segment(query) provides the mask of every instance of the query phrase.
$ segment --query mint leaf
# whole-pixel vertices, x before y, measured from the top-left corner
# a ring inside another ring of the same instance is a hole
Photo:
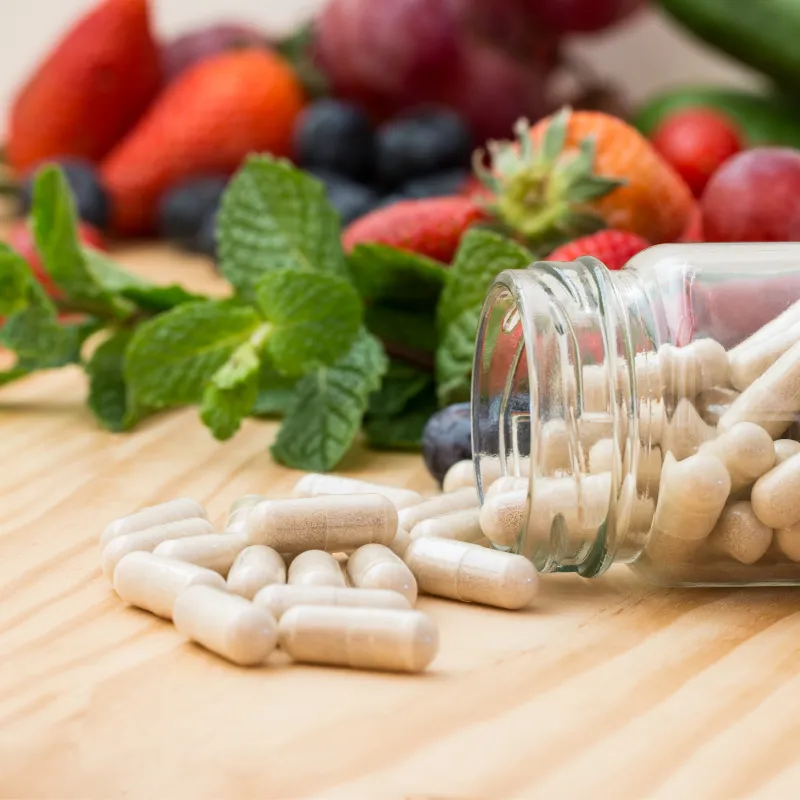
[[[282,416],[290,411],[295,399],[295,388],[299,378],[285,376],[277,371],[269,358],[262,355],[258,384],[258,391],[250,414],[256,416]]]
[[[217,439],[224,440],[234,435],[239,428],[243,419],[250,414],[258,389],[260,361],[256,346],[249,341],[238,347],[227,361],[212,377],[204,392],[201,410],[201,419]]]
[[[286,162],[267,156],[251,156],[228,184],[218,217],[219,262],[222,273],[245,299],[253,301],[257,282],[268,272],[283,269],[299,269],[333,273],[345,278],[349,277],[346,261],[341,248],[339,217],[327,200],[322,185],[310,176]]]
[[[436,354],[436,370],[437,392],[441,405],[470,400],[470,383],[473,364],[474,347],[480,313],[480,308],[465,309],[448,328]]]
[[[434,310],[445,283],[447,266],[423,256],[378,244],[360,244],[353,249],[348,258],[352,274],[360,294],[369,302],[386,300],[396,307]]]
[[[44,305],[33,304],[11,316],[0,331],[0,344],[13,351],[17,358],[16,369],[27,371],[56,368],[79,361],[81,340],[77,327],[68,327],[60,325],[51,309]]]
[[[273,456],[286,466],[311,471],[324,471],[332,469],[348,451],[358,433],[370,394],[377,390],[388,365],[383,349],[376,339],[362,330],[349,352],[330,367],[323,367],[306,376],[296,386],[296,401],[292,410],[285,418],[272,449]]]
[[[270,326],[266,340],[268,350],[277,369],[287,375],[301,375],[320,365],[330,364],[346,352],[356,337],[362,321],[362,307],[357,292],[348,281],[336,275],[307,271],[280,270],[268,273],[262,277],[257,286],[257,302]]]
[[[128,390],[125,378],[125,362],[126,350],[132,337],[131,331],[119,331],[112,335],[95,350],[85,367],[89,380],[89,393],[88,404],[101,424],[108,430],[116,432],[126,431],[133,427],[146,413],[145,409],[135,406]]]
[[[28,303],[28,287],[33,277],[27,262],[18,254],[4,243],[0,242],[0,314],[8,316],[24,308]]]
[[[230,357],[234,350],[256,333],[261,321],[253,308],[238,307],[229,303],[209,301],[183,304],[144,323],[137,329],[128,347],[125,371],[125,377],[137,403],[155,409],[200,402],[207,382]]]
[[[377,449],[400,450],[419,450],[424,427],[431,415],[437,411],[437,400],[433,385],[430,381],[426,388],[406,404],[400,413],[389,415],[382,414],[370,415],[365,424],[365,432],[369,445]]]
[[[4,371],[0,371],[0,387],[27,376],[30,371],[17,367]]]
[[[474,229],[467,232],[462,239],[446,281],[437,310],[437,323],[440,331],[444,333],[465,310],[481,307],[486,293],[495,277],[504,270],[525,268],[535,260],[533,255],[522,246],[499,234],[485,229]]]
[[[388,351],[400,355],[406,351],[418,351],[422,354],[434,354],[437,343],[437,334],[433,313],[425,311],[415,311],[396,309],[387,305],[379,304],[365,308],[365,323],[369,331],[384,341]],[[428,357],[421,360],[432,362],[432,358]]]
[[[370,397],[369,410],[370,415],[391,416],[399,415],[412,400],[434,385],[432,373],[422,371],[410,365],[400,361],[392,360],[379,390]]]
[[[96,279],[89,267],[78,238],[76,213],[73,199],[63,172],[54,164],[42,168],[36,175],[33,193],[32,227],[37,248],[47,272],[70,299],[90,306],[98,312],[122,318],[130,313],[130,308],[102,286]]]

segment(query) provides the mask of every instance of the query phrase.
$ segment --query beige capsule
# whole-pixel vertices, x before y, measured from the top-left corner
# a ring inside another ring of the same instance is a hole
[[[286,584],[287,574],[286,566],[281,555],[271,548],[261,545],[252,545],[245,548],[239,553],[229,571],[227,581],[227,587],[229,591],[252,600],[259,591],[270,584]]]
[[[398,509],[413,505],[422,501],[422,496],[417,492],[412,490],[333,475],[318,473],[310,473],[301,478],[295,486],[293,495],[297,498],[317,497],[323,495],[343,495],[378,494],[386,498]]]
[[[426,668],[438,652],[438,630],[429,617],[418,611],[399,611],[386,609],[325,606],[295,606],[283,614],[279,623],[280,646],[297,662],[346,667],[360,669],[417,672]]]
[[[676,405],[672,415],[665,427],[661,439],[661,447],[663,452],[669,451],[675,459],[679,461],[697,453],[702,444],[714,438],[717,434],[716,430],[704,422],[690,400],[683,398]]]
[[[157,526],[193,518],[207,519],[206,511],[197,501],[190,498],[179,498],[167,502],[146,508],[127,516],[114,520],[105,527],[100,537],[100,546],[102,550],[113,538]]]
[[[746,501],[738,501],[726,505],[708,539],[709,546],[715,550],[731,557],[744,564],[752,564],[759,560],[768,550],[773,538],[773,530],[759,521],[753,512],[751,504]]]
[[[616,508],[616,524],[618,531],[628,534],[635,533],[639,534],[648,532],[651,527],[655,510],[655,503],[652,497],[639,495],[637,491],[635,479],[629,475],[624,479]]]
[[[358,548],[349,556],[346,567],[347,573],[351,583],[354,587],[362,589],[384,589],[394,591],[404,596],[412,607],[417,600],[417,582],[405,562],[386,547],[378,544],[370,544]]]
[[[430,594],[466,602],[474,602],[509,609],[518,609],[528,605],[536,594],[539,582],[538,574],[530,561],[522,556],[469,543],[445,539],[421,538],[413,541],[406,555],[406,562],[417,580],[420,591]]]
[[[774,530],[774,541],[779,551],[790,560],[796,562],[800,562],[800,523],[788,527]]]
[[[664,390],[661,366],[658,356],[655,352],[640,352],[635,355],[633,363],[633,371],[636,383],[636,395],[641,398],[646,398],[651,401],[662,399]],[[617,377],[617,388],[624,395],[630,390],[629,383],[629,367],[621,363]]]
[[[321,550],[308,550],[296,556],[290,563],[288,573],[288,583],[293,585],[310,586],[333,586],[344,587],[346,583],[339,563],[331,554]]]
[[[220,656],[240,666],[249,666],[262,663],[277,645],[277,623],[268,611],[237,595],[208,586],[195,585],[186,589],[178,595],[173,607],[173,621],[176,628],[183,635]]]
[[[686,539],[674,537],[657,530],[653,530],[647,540],[643,553],[652,564],[674,567],[683,566],[689,566],[696,563],[699,554],[704,543],[703,539]]]
[[[779,357],[800,340],[800,319],[795,324],[762,342],[756,343],[735,352],[730,355],[731,369],[731,382],[736,389],[743,391],[763,374]]]
[[[663,400],[641,400],[638,407],[638,428],[639,438],[641,442],[653,445],[660,445],[667,429],[667,414]]]
[[[201,584],[224,590],[226,585],[223,578],[216,572],[191,564],[161,557],[149,552],[137,551],[128,554],[121,559],[114,572],[113,581],[115,591],[122,600],[132,605],[167,619],[172,619],[174,601],[182,591],[190,586]]]
[[[771,320],[729,351],[729,358],[736,358],[741,353],[752,346],[760,344],[772,338],[781,334],[800,321],[800,301],[796,301],[783,312]]]
[[[662,466],[662,455],[661,448],[656,445],[651,446],[641,442],[638,447],[636,470],[636,484],[639,493],[657,496]],[[632,468],[631,459],[631,448],[629,442],[626,446],[623,462],[623,470],[626,474]]]
[[[110,540],[103,550],[101,556],[101,570],[108,580],[112,580],[114,570],[121,559],[130,552],[141,551],[153,552],[160,543],[174,539],[185,538],[213,533],[213,527],[207,519],[196,517],[154,526],[149,528],[118,536]]]
[[[324,550],[328,552],[345,552],[369,543],[387,544],[395,537],[398,527],[398,512],[387,498],[378,494],[358,494],[354,495],[325,495],[309,498],[282,500],[268,500],[257,505],[248,516],[245,530],[250,543],[267,545],[283,554],[296,554],[308,550]]]
[[[717,457],[727,468],[731,478],[731,494],[735,495],[753,484],[755,480],[773,467],[775,458],[775,450],[773,441],[767,432],[759,426],[749,422],[743,422],[735,425],[715,439],[701,445],[699,452]]]
[[[487,501],[491,498],[503,493],[526,490],[527,491],[530,481],[529,477],[504,476],[493,483],[489,490],[485,493],[484,500]]]
[[[452,492],[438,495],[424,501],[418,505],[407,508],[401,509],[399,513],[399,525],[409,531],[420,521],[464,509],[477,507],[479,503],[477,488],[469,487]]]
[[[589,451],[588,462],[590,473],[596,473],[610,472],[613,468],[615,458],[618,452],[617,444],[615,440],[611,438],[604,438],[596,442]]]
[[[772,438],[778,438],[790,425],[800,411],[800,342],[798,342],[777,359],[760,377],[747,387],[720,419],[718,425],[719,432],[724,432],[740,422],[746,421],[753,422],[765,428]]]
[[[730,406],[739,395],[741,393],[731,387],[718,386],[701,393],[695,400],[695,404],[699,414],[706,423],[712,426],[716,426],[721,416],[728,410]]]
[[[261,502],[267,499],[263,496],[258,494],[248,494],[236,500],[231,506],[228,515],[224,533],[244,533],[246,521],[252,509]]]
[[[774,465],[775,467],[800,452],[800,442],[793,439],[779,439],[774,441],[775,460]]]
[[[411,536],[404,528],[399,527],[393,539],[389,542],[388,547],[398,556],[402,559],[411,541]]]
[[[526,488],[497,493],[487,497],[479,513],[479,524],[481,529],[490,542],[502,547],[512,547],[517,541],[524,528],[527,519],[528,497],[527,485]]]
[[[665,392],[676,397],[692,398],[701,392],[727,383],[730,369],[727,351],[720,343],[712,339],[698,339],[683,347],[678,347],[668,344],[662,345],[658,352],[661,378]]]
[[[480,509],[476,507],[459,511],[422,521],[413,527],[410,535],[412,539],[423,537],[449,538],[461,541],[466,541],[487,546],[489,542],[480,525]]]
[[[774,529],[791,527],[800,521],[800,454],[791,457],[762,476],[755,482],[751,494],[751,503],[756,516],[766,525]]]
[[[227,575],[239,553],[248,545],[247,537],[243,534],[233,534],[223,535],[212,533],[191,537],[171,540],[163,542],[155,548],[154,553],[162,557],[190,563],[213,570],[223,576]]]
[[[266,608],[276,619],[280,619],[287,610],[299,605],[324,605],[354,607],[365,607],[401,610],[411,610],[411,605],[403,595],[395,591],[382,589],[363,589],[347,587],[319,586],[302,586],[283,584],[273,584],[259,591],[254,599],[255,604]]]
[[[693,540],[703,539],[709,534],[718,520],[730,492],[731,479],[727,469],[719,459],[713,456],[702,454],[690,456],[682,461],[676,461],[669,452],[663,462],[659,495],[653,522],[653,529],[663,535],[675,538]]]
[[[475,465],[472,460],[462,460],[453,465],[444,476],[442,488],[445,493],[456,491],[460,489],[476,487],[477,483]],[[491,458],[481,458],[481,478],[482,486],[485,492],[497,479],[502,478],[503,472],[502,464],[499,459]],[[529,464],[525,459],[521,464],[521,470],[529,471]]]

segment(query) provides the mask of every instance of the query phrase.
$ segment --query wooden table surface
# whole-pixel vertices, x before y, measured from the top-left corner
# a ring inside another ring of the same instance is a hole
[[[664,591],[644,585],[623,566],[589,582],[573,576],[547,576],[533,608],[508,612],[425,598],[418,603],[441,627],[441,651],[428,672],[417,677],[288,665],[279,655],[263,668],[241,670],[186,642],[169,624],[121,604],[99,572],[97,536],[108,519],[182,494],[198,498],[220,522],[232,500],[249,491],[284,497],[299,475],[273,463],[267,451],[276,425],[253,421],[229,443],[216,444],[200,425],[194,409],[164,414],[126,436],[101,432],[84,406],[85,382],[77,370],[69,369],[29,379],[0,390],[0,793],[3,798],[369,798],[672,798],[797,797],[800,792],[800,593],[789,590]],[[418,457],[355,450],[341,467],[345,473],[427,491],[434,489]],[[150,248],[126,252],[124,261],[159,280],[180,279],[195,289],[221,289],[207,265]]]

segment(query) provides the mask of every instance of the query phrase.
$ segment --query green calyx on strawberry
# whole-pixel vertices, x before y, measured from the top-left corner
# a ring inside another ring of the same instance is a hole
[[[589,203],[603,197],[626,182],[594,174],[596,143],[591,135],[582,140],[576,149],[566,147],[571,109],[565,108],[550,119],[538,146],[533,140],[527,120],[521,119],[514,126],[517,141],[493,141],[488,144],[490,167],[484,165],[485,153],[479,149],[473,156],[473,167],[479,179],[495,196],[487,205],[487,209],[512,230],[534,243],[556,243],[606,228],[604,220],[590,208]]]

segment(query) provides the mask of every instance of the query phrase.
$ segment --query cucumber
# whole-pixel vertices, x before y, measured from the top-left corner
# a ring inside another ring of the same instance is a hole
[[[661,6],[679,22],[702,40],[786,86],[800,87],[800,0],[660,0]]]
[[[686,87],[665,92],[657,96],[640,108],[634,117],[633,123],[644,135],[650,135],[665,118],[679,110],[691,107],[701,107],[720,112],[735,123],[743,135],[748,146],[774,145],[800,148],[800,109],[787,99],[773,96],[764,96],[742,90],[712,87]]]

